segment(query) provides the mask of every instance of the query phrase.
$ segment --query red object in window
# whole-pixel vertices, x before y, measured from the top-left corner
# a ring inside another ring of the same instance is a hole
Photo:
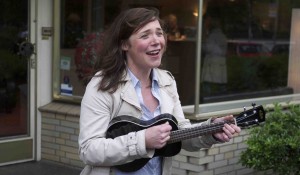
[[[228,56],[235,55],[242,57],[246,57],[248,58],[255,57],[259,57],[263,56],[268,57],[272,56],[272,54],[271,52],[264,44],[260,43],[256,43],[240,41],[229,41],[228,44],[228,53],[227,51]]]
[[[103,45],[103,33],[97,32],[96,33],[92,33],[88,34],[81,40],[79,42],[75,50],[75,58],[76,72],[79,79],[81,80],[90,74],[96,61],[97,57],[98,57]]]

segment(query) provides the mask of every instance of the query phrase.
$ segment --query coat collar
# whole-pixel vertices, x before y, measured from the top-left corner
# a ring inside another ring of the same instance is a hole
[[[130,75],[126,72],[124,72],[124,79],[125,83],[123,87],[122,89],[121,87],[121,98],[131,104],[135,106],[140,110],[142,110],[141,109],[138,98],[133,85],[131,81],[131,79]],[[174,80],[174,78],[171,73],[165,70],[157,69],[159,68],[154,68],[153,71],[155,71],[159,87],[162,88],[171,85]]]
[[[163,87],[166,86],[171,85],[174,80],[174,78],[172,74],[168,71],[157,68],[154,68],[153,71],[155,72],[158,82],[159,87]],[[131,79],[128,73],[125,70],[124,75],[125,78],[124,79],[126,83],[127,84],[130,80],[131,82]]]

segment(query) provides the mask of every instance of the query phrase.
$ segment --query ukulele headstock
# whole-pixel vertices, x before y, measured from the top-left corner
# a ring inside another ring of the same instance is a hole
[[[248,127],[253,125],[257,125],[265,121],[265,111],[262,105],[256,106],[253,102],[251,109],[246,110],[245,106],[244,109],[244,111],[237,116],[236,119],[237,125],[241,127]]]

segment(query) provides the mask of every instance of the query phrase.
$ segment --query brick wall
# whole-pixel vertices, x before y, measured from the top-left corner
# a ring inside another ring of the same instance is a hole
[[[52,161],[66,165],[82,168],[84,166],[78,155],[78,149],[79,117],[80,107],[76,105],[57,103],[51,103],[40,108],[42,115],[42,131],[41,135],[42,141],[41,145],[42,159]],[[231,175],[257,174],[262,174],[266,172],[256,172],[251,169],[243,167],[242,165],[238,163],[241,151],[245,150],[247,146],[244,142],[248,138],[247,130],[244,130],[231,141],[227,143],[214,145],[211,149],[204,149],[197,152],[188,152],[183,150],[173,158],[173,175]],[[266,174],[272,174],[271,172]]]
[[[231,141],[223,144],[217,144],[209,149],[203,149],[197,152],[190,152],[183,150],[179,154],[174,157],[173,162],[173,174],[180,175],[233,175],[256,174],[261,174],[258,172],[256,172],[252,169],[246,168],[242,166],[239,162],[240,153],[248,147],[244,142],[248,136],[247,130],[242,130],[242,132]]]
[[[51,103],[47,105],[40,108],[42,115],[41,142],[41,151],[42,159],[53,161],[67,165],[78,167],[83,167],[83,164],[79,158],[78,153],[78,145],[79,123],[79,112],[80,110],[78,106],[74,105],[55,103]]]

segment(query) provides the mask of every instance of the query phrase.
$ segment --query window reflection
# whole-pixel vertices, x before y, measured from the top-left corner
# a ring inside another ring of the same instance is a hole
[[[263,0],[259,1],[255,0],[240,1],[236,0],[203,0],[202,14],[199,14],[199,0],[193,0],[186,1],[182,0],[147,1],[127,0],[88,0],[63,0],[61,4],[61,23],[60,56],[60,78],[61,90],[60,94],[70,96],[82,96],[85,88],[85,77],[89,73],[104,42],[101,37],[102,33],[114,18],[121,10],[132,7],[154,7],[160,9],[160,16],[167,23],[168,47],[163,59],[162,68],[170,70],[176,79],[178,87],[178,91],[183,105],[193,105],[195,100],[196,56],[197,50],[201,49],[201,73],[200,95],[200,103],[208,103],[288,94],[295,94],[295,86],[288,85],[288,80],[291,76],[289,72],[289,64],[293,58],[290,57],[290,44],[292,13],[292,9],[300,6],[300,2],[279,0],[275,1]],[[198,16],[203,17],[202,41],[197,41]],[[197,48],[197,42],[202,42],[202,48]],[[216,30],[220,33],[212,35]],[[214,51],[216,56],[211,56]],[[207,29],[207,23],[211,23]]]
[[[69,0],[61,1],[62,5],[61,35],[60,64],[60,82],[61,86],[60,91],[60,95],[71,96],[82,96],[84,92],[84,88],[86,83],[85,78],[90,72],[95,60],[99,53],[103,44],[106,42],[102,40],[103,32],[114,18],[123,9],[134,7],[154,7],[160,10],[160,17],[166,21],[169,39],[167,52],[164,56],[163,61],[162,68],[170,70],[176,78],[178,85],[178,90],[182,97],[183,104],[193,103],[195,72],[196,34],[197,18],[194,13],[198,11],[198,0],[185,1],[181,0],[151,1],[136,1],[132,0],[120,1],[97,0],[89,1],[79,0],[75,1]],[[185,89],[186,85],[190,89]]]
[[[285,4],[285,1],[234,1],[212,0],[210,1],[205,1],[205,13],[221,17],[222,28],[227,38],[228,49],[226,55],[227,77],[227,84],[220,89],[215,85],[208,88],[204,79],[202,79],[201,93],[200,97],[201,103],[206,103],[244,99],[249,99],[259,97],[282,95],[290,94],[294,93],[294,88],[287,86],[288,73],[289,55],[291,16],[291,9],[300,4],[290,3]],[[202,74],[207,68],[205,56],[209,53],[204,46],[202,50],[204,57],[202,60]],[[218,67],[218,70],[210,74],[212,76],[222,69]],[[203,46],[208,45],[207,41],[203,40]],[[217,77],[223,78],[225,73]],[[206,76],[205,73],[202,78]]]

